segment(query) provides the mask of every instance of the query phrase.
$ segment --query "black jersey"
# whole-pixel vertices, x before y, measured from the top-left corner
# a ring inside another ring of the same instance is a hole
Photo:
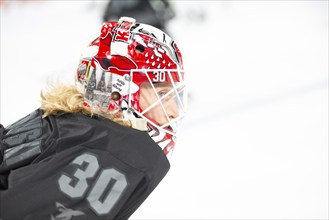
[[[26,117],[7,127],[0,126],[1,151],[0,156],[0,220],[15,219],[37,220],[76,219],[128,219],[154,189],[166,174],[170,166],[168,161],[161,149],[149,136],[146,132],[124,127],[114,122],[101,118],[93,118],[80,114],[66,114],[59,116],[50,116],[42,118],[42,111],[38,109]]]

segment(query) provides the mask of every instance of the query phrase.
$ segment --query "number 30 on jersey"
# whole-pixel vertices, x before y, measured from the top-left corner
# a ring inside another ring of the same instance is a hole
[[[125,175],[113,168],[104,169],[100,169],[100,167],[97,158],[93,155],[88,153],[84,153],[73,160],[71,164],[77,165],[75,171],[70,174],[62,174],[58,181],[61,191],[67,195],[72,198],[81,198],[88,191],[86,198],[89,204],[92,209],[96,214],[101,215],[108,214],[119,199],[126,188],[128,184]],[[92,184],[88,185],[87,179],[95,177],[98,171],[100,171],[98,176]],[[83,163],[87,163],[86,169],[82,169]]]

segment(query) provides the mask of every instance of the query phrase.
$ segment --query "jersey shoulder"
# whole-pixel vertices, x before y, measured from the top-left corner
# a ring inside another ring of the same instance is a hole
[[[1,136],[1,151],[3,158],[1,166],[2,169],[7,169],[16,168],[20,166],[28,163],[32,161],[35,157],[41,153],[42,149],[43,129],[42,114],[41,110],[37,109],[26,116],[3,129]]]

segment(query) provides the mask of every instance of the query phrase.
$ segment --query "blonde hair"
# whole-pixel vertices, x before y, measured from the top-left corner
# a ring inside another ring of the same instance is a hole
[[[52,115],[60,115],[70,113],[83,113],[83,114],[91,117],[94,115],[99,115],[105,118],[127,127],[131,127],[131,121],[122,119],[120,112],[103,112],[98,109],[92,109],[88,107],[84,106],[84,97],[82,93],[73,85],[56,84],[52,84],[45,90],[40,93],[41,99],[41,105],[40,109],[42,109],[44,113],[43,114],[43,118]]]

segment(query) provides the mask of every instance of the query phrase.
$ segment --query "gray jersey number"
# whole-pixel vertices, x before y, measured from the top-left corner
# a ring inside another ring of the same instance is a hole
[[[101,169],[98,177],[95,182],[96,183],[91,184],[91,188],[86,198],[89,204],[96,214],[101,215],[108,214],[119,199],[122,193],[128,185],[125,175],[118,171],[113,168],[109,168],[107,169]],[[72,198],[80,198],[88,191],[89,187],[87,179],[95,177],[95,176],[100,168],[97,158],[93,155],[86,153],[84,153],[73,160],[71,164],[79,165],[78,166],[72,176],[66,174],[62,174],[58,181],[61,191],[67,195]]]

